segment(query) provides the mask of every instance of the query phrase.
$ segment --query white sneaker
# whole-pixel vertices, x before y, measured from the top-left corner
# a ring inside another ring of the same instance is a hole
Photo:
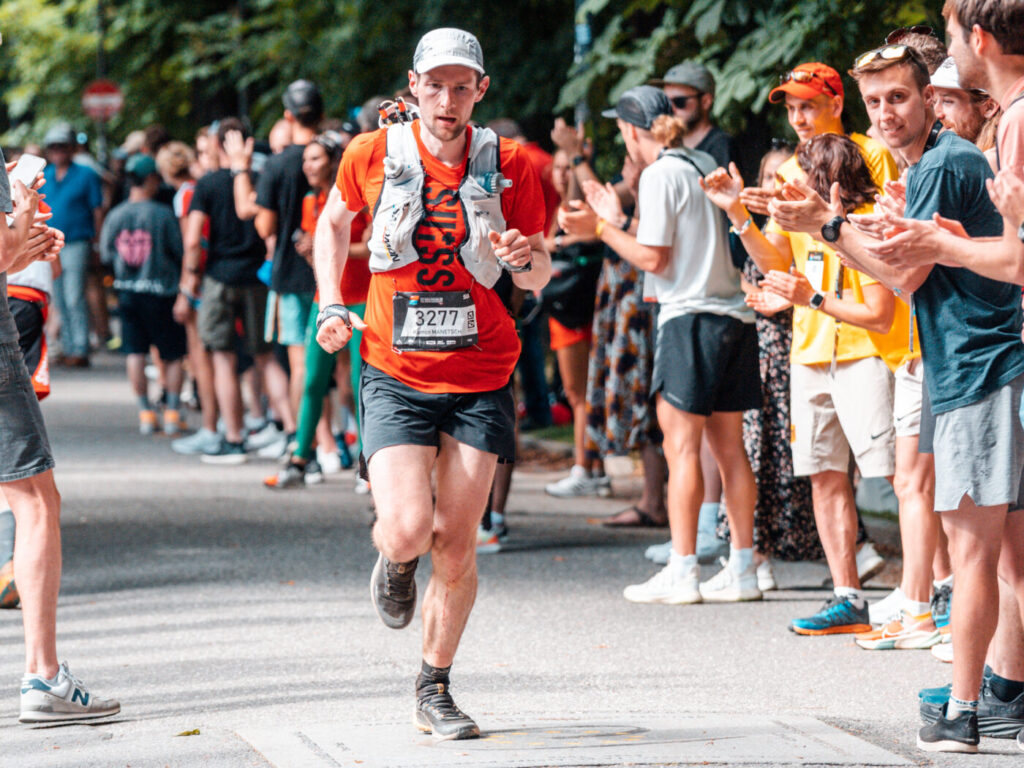
[[[595,485],[596,493],[599,497],[606,498],[610,498],[613,494],[613,490],[611,482],[611,478],[607,475],[592,476],[592,479]]]
[[[22,678],[20,702],[20,723],[38,723],[99,718],[120,713],[120,705],[118,701],[101,699],[90,694],[84,684],[72,675],[65,661],[60,667],[54,685],[38,675],[26,675]]]
[[[953,651],[953,645],[950,643],[938,643],[940,644],[933,645],[930,650],[933,657],[945,663],[953,663],[954,658]]]
[[[253,450],[258,450],[281,439],[283,434],[276,426],[273,422],[268,422],[256,431],[249,434],[247,438],[247,445]]]
[[[596,495],[602,483],[602,478],[591,477],[590,472],[582,467],[574,465],[567,477],[545,486],[545,492],[550,495],[563,498]]]
[[[673,543],[669,540],[661,544],[651,545],[644,551],[644,556],[656,564],[663,565],[667,564],[670,558]]]
[[[856,556],[856,562],[859,580],[862,584],[877,575],[883,568],[885,564],[885,560],[877,551],[872,542],[866,541],[858,550]]]
[[[316,452],[317,459],[324,475],[333,475],[339,473],[342,468],[340,455],[336,452],[323,451],[318,448]]]
[[[888,623],[895,616],[900,614],[905,596],[900,587],[898,587],[884,598],[869,605],[869,619],[871,624],[876,625],[882,625]]]
[[[777,584],[770,559],[765,558],[756,568],[757,585],[761,592],[773,591],[777,589]]]
[[[278,430],[278,436],[272,441],[266,444],[256,452],[258,457],[264,459],[279,459],[284,456],[288,449],[288,443],[287,436]]]
[[[763,596],[758,586],[757,567],[752,563],[745,571],[739,572],[727,564],[714,576],[707,581],[699,585],[700,595],[705,602],[734,602],[760,600]]]
[[[215,450],[220,443],[221,438],[218,433],[203,428],[189,436],[171,441],[171,447],[173,451],[180,454],[189,455],[201,454]]]
[[[699,587],[700,566],[695,566],[686,574],[680,577],[674,577],[672,565],[667,565],[644,583],[627,586],[623,592],[624,597],[632,602],[666,604],[689,604],[701,602],[701,593]]]
[[[481,525],[477,528],[476,546],[477,554],[492,554],[500,552],[502,548],[501,541],[497,531],[486,529]]]
[[[354,488],[354,492],[359,495],[365,495],[369,494],[371,489],[368,481],[358,476]]]

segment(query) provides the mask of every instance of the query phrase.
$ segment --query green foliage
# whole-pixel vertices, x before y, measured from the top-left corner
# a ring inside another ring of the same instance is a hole
[[[416,42],[425,30],[439,26],[460,26],[479,36],[492,86],[474,116],[484,121],[502,115],[546,125],[572,59],[572,0],[506,0],[500,4],[478,0],[392,0],[386,4],[369,0],[233,0],[105,0],[107,77],[119,83],[125,93],[125,110],[107,126],[118,141],[129,131],[155,121],[165,124],[176,137],[189,138],[199,126],[219,117],[247,111],[255,127],[264,133],[281,113],[280,95],[286,83],[304,76],[321,86],[329,115],[343,117],[373,94],[392,94],[404,86]],[[6,141],[38,140],[49,124],[62,119],[86,125],[79,103],[84,86],[96,76],[97,0],[1,0],[0,25],[5,37],[0,53],[0,132]]]

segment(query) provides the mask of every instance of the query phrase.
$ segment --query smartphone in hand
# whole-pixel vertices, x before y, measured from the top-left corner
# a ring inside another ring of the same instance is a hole
[[[15,180],[21,181],[26,187],[30,187],[46,164],[45,158],[30,154],[22,154],[19,158],[15,167],[8,175],[10,182],[10,189],[13,194]],[[13,224],[13,216],[7,215],[7,221],[8,225]]]

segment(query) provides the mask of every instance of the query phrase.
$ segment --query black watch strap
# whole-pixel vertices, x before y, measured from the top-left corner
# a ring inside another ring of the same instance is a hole
[[[344,305],[338,304],[331,304],[321,309],[316,319],[316,329],[319,331],[324,322],[331,317],[336,317],[341,319],[351,331],[352,325],[349,311]]]
[[[841,225],[847,221],[845,217],[841,216],[836,216],[823,225],[821,229],[822,239],[830,243],[835,243],[839,237]]]

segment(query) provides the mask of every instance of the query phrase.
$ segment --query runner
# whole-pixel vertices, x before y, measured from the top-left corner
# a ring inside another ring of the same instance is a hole
[[[355,138],[348,148],[316,230],[314,254],[321,304],[317,341],[330,353],[348,343],[354,326],[363,331],[361,400],[363,449],[377,512],[373,538],[380,553],[371,578],[371,595],[378,613],[388,628],[401,629],[412,621],[416,600],[415,570],[420,556],[430,552],[434,569],[423,600],[423,662],[416,684],[415,725],[440,740],[478,737],[480,728],[453,703],[448,673],[476,595],[475,551],[477,523],[485,506],[498,457],[514,456],[514,411],[509,381],[520,349],[513,321],[492,288],[505,268],[519,287],[530,292],[544,287],[550,275],[550,259],[543,246],[544,204],[538,178],[522,148],[486,129],[467,127],[474,108],[489,88],[479,41],[468,32],[444,27],[425,34],[416,48],[409,84],[423,117]],[[370,243],[371,278],[365,321],[346,309],[340,285],[349,247],[351,222],[365,205],[375,212]],[[431,474],[436,467],[436,504],[432,495]]]

